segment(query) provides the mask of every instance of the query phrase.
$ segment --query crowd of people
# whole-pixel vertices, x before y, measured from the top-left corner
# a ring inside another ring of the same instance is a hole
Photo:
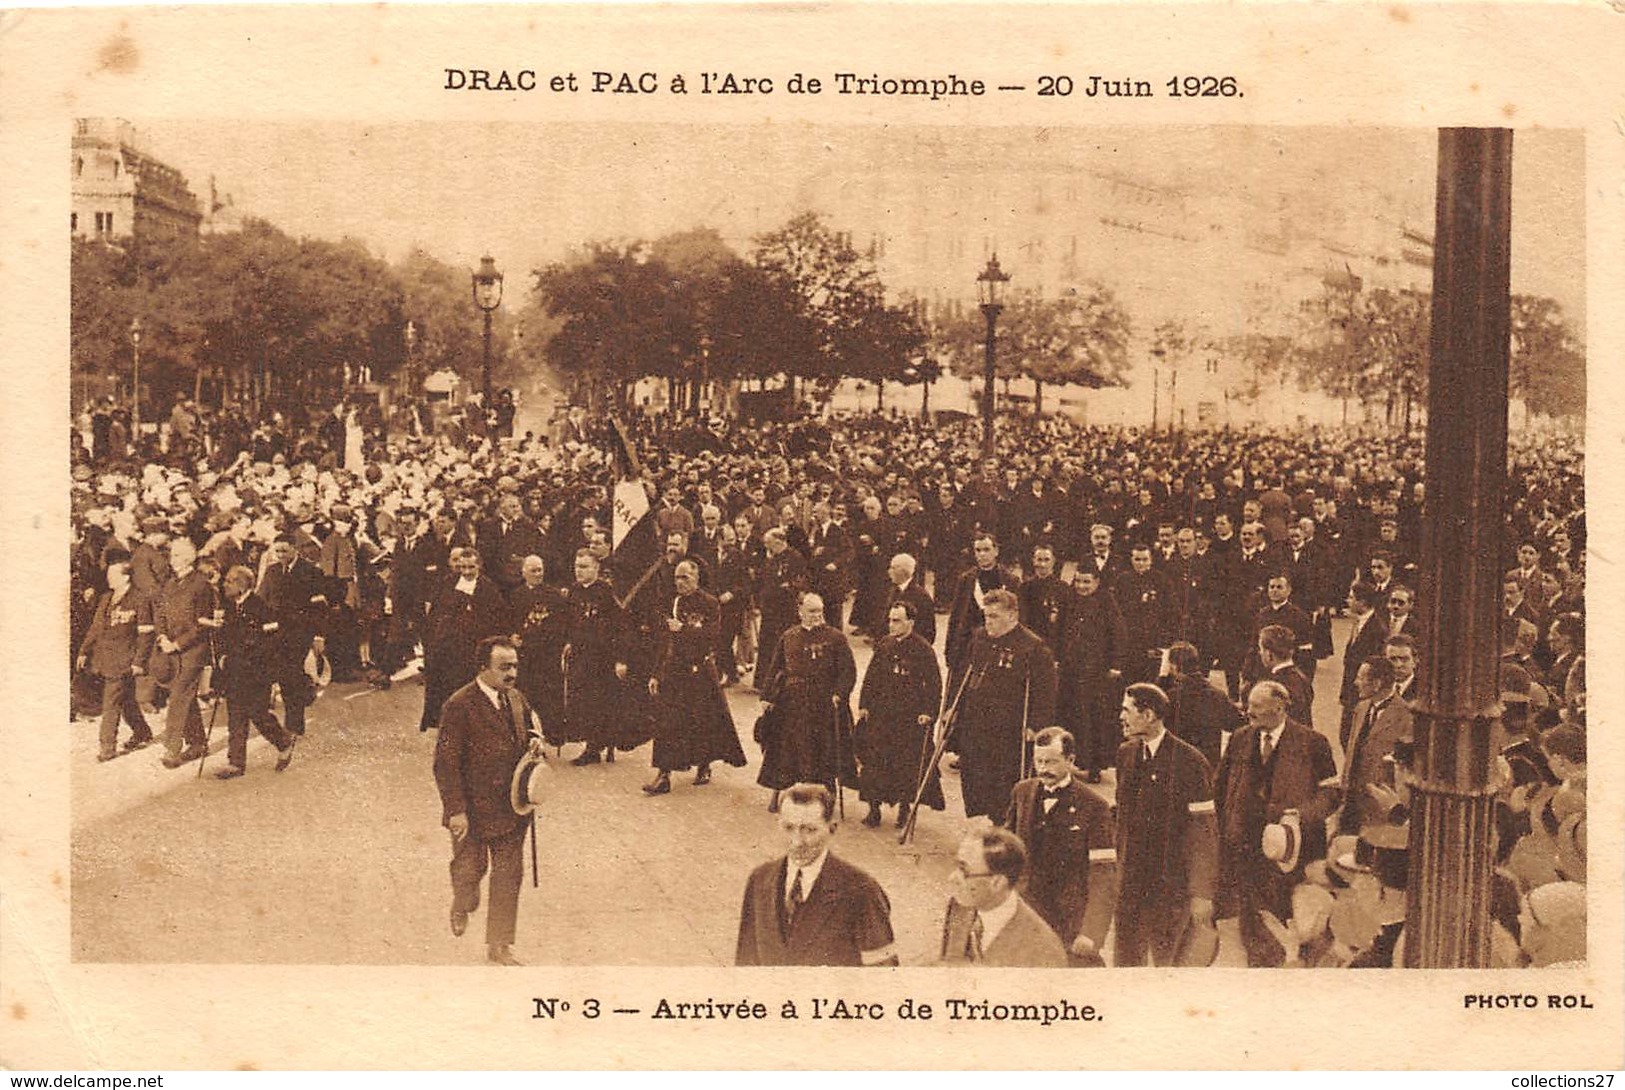
[[[741,924],[740,963],[885,963],[884,891],[826,864],[833,808],[846,788],[909,835],[921,809],[944,809],[943,768],[954,776],[971,826],[943,933],[945,960],[1098,965],[1112,930],[1111,964],[1201,964],[1214,919],[1236,918],[1249,964],[1393,965],[1402,921],[1410,707],[1427,646],[1418,599],[1424,493],[1421,439],[1349,431],[1157,433],[1022,418],[1001,424],[993,457],[983,457],[975,423],[930,424],[881,414],[783,424],[639,418],[614,427],[576,407],[520,439],[435,432],[369,403],[248,423],[180,402],[156,431],[131,438],[112,413],[87,414],[73,434],[72,644],[76,709],[101,716],[99,760],[143,749],[161,734],[171,769],[204,756],[207,696],[224,696],[229,743],[222,779],[243,776],[252,725],[288,768],[309,707],[330,681],[390,687],[422,659],[421,730],[444,729],[453,696],[501,682],[492,651],[513,650],[512,681],[547,745],[580,744],[572,764],[596,764],[654,741],[649,795],[670,793],[679,770],[703,787],[717,763],[743,768],[745,731],[763,750],[758,779],[793,845],[774,873],[753,875]],[[1506,963],[1583,958],[1584,865],[1584,458],[1577,438],[1513,439],[1502,621],[1503,726],[1495,917],[1509,943]],[[634,465],[650,512],[618,541],[616,490]],[[761,695],[761,718],[736,724],[724,690],[747,685]],[[1315,687],[1337,687],[1337,723],[1316,722]],[[822,890],[857,901],[832,914],[811,911]],[[510,963],[511,923],[491,941],[493,961]],[[458,842],[478,844],[480,821],[464,822]],[[1340,651],[1341,677],[1317,668]],[[861,677],[853,646],[873,648]]]

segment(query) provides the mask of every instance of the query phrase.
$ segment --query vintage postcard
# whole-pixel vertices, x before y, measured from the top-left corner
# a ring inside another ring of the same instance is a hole
[[[7,346],[0,460],[5,819],[0,824],[0,1062],[13,1069],[1619,1068],[1623,1056],[1619,690],[1604,635],[1588,682],[1586,636],[1619,625],[1616,389],[1625,163],[1617,68],[1625,16],[1603,4],[558,5],[21,10],[0,16],[0,265]]]

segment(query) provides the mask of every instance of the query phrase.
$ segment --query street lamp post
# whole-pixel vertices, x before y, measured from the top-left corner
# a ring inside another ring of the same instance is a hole
[[[415,348],[418,338],[417,329],[414,322],[410,320],[405,324],[404,339],[406,351],[406,388],[405,392],[408,397],[416,397],[418,386],[416,371]]]
[[[1012,278],[1002,271],[994,253],[985,269],[977,276],[978,300],[986,321],[986,329],[982,415],[983,421],[983,459],[993,457],[995,446],[994,419],[994,393],[996,348],[996,321],[1003,308],[1002,298],[1004,285]]]
[[[140,390],[140,350],[143,328],[139,316],[132,318],[129,330],[133,359],[131,397],[132,440],[138,447],[141,427]]]
[[[503,274],[496,269],[493,257],[487,255],[481,258],[480,268],[472,274],[472,293],[475,302],[483,314],[482,412],[489,432],[493,407],[491,375],[492,314],[501,302],[503,287]]]

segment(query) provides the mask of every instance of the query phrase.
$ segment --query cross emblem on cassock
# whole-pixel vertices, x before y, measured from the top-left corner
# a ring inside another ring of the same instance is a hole
[[[815,662],[821,659],[824,648],[819,644],[810,644],[807,649],[808,657]]]
[[[599,614],[599,608],[594,604],[589,603],[583,604],[580,615],[583,620],[590,620],[596,618]]]
[[[1012,669],[1015,663],[1015,652],[1013,648],[1000,648],[998,651],[997,667],[1001,669]]]

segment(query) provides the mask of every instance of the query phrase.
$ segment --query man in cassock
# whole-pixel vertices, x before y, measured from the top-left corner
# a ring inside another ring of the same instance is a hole
[[[567,600],[564,594],[545,580],[545,564],[541,557],[533,554],[524,559],[521,569],[523,583],[510,594],[509,608],[519,646],[518,687],[540,718],[545,737],[556,744],[562,743],[563,691],[562,654],[566,636]]]
[[[850,697],[856,682],[856,665],[845,636],[825,622],[825,603],[817,594],[803,594],[799,607],[800,625],[783,632],[769,668],[763,694],[764,716],[770,726],[760,740],[765,751],[757,783],[774,791],[769,810],[777,813],[780,792],[798,783],[819,783],[834,789],[838,782],[852,784],[857,778],[850,745],[851,729]]]
[[[897,805],[897,828],[906,826],[910,806],[932,749],[931,729],[941,705],[942,674],[933,649],[914,630],[914,606],[909,600],[899,600],[888,610],[888,634],[877,642],[860,692],[855,741],[861,762],[860,797],[870,805],[863,824],[871,828],[880,825],[882,804]],[[939,779],[933,768],[920,802],[940,811],[945,808]]]
[[[609,585],[600,578],[601,566],[595,553],[583,548],[574,559],[575,585],[568,590],[565,628],[563,708],[566,740],[584,740],[586,749],[570,763],[578,767],[606,760],[613,762],[616,742],[627,728],[620,725],[626,702],[617,699],[628,671],[625,648],[629,627],[626,616]]]
[[[1023,776],[1032,734],[1055,723],[1057,672],[1054,656],[1040,638],[1018,623],[1018,602],[1014,592],[1000,589],[985,594],[982,606],[986,622],[971,638],[965,665],[950,676],[949,693],[958,693],[963,678],[964,689],[955,724],[961,763],[962,791],[966,817],[1004,815],[1014,786]]]
[[[647,795],[670,793],[670,772],[695,767],[694,785],[701,786],[711,782],[710,763],[720,760],[736,768],[746,764],[720,682],[716,659],[721,633],[721,606],[713,595],[699,589],[699,567],[693,560],[682,560],[674,570],[675,593],[664,622],[665,632],[648,689],[655,702],[654,780],[642,788]]]
[[[1004,571],[998,562],[999,546],[991,534],[978,534],[973,543],[974,567],[958,576],[950,606],[944,659],[951,674],[959,671],[964,665],[973,634],[984,622],[985,599],[988,594],[999,589],[1014,589],[1019,581]]]
[[[1054,653],[1059,650],[1060,634],[1066,625],[1065,610],[1072,597],[1066,584],[1062,583],[1056,572],[1056,558],[1053,546],[1041,542],[1032,549],[1032,578],[1022,583],[1017,590],[1020,607],[1021,623],[1042,638]]]
[[[785,527],[770,527],[763,535],[765,554],[758,577],[756,597],[760,614],[759,644],[756,669],[753,679],[755,689],[764,690],[769,676],[769,667],[775,656],[779,640],[786,630],[797,623],[797,602],[807,587],[807,564],[803,554],[789,546]]]
[[[439,724],[440,708],[454,692],[473,681],[480,668],[477,651],[480,641],[490,636],[507,635],[511,630],[508,609],[495,583],[480,573],[478,553],[471,547],[458,546],[450,553],[450,562],[457,574],[455,581],[443,586],[433,600],[428,614],[425,683],[425,706],[420,731]]]
[[[1063,726],[1077,739],[1079,768],[1089,783],[1101,782],[1101,770],[1113,764],[1119,739],[1116,712],[1125,637],[1122,617],[1111,594],[1103,589],[1099,575],[1089,566],[1080,566],[1075,575],[1057,650],[1060,667],[1059,717]]]

